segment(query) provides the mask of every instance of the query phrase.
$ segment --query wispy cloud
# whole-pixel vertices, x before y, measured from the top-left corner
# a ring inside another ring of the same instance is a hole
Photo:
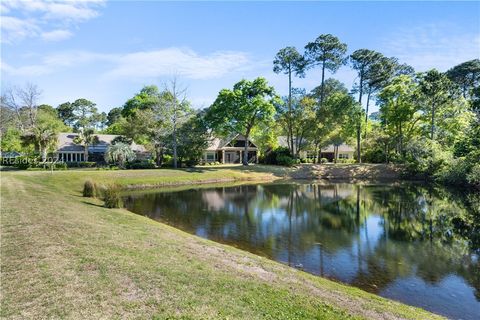
[[[465,32],[461,30],[455,30],[455,26],[443,24],[431,24],[400,30],[384,41],[386,50],[386,54],[398,57],[401,61],[409,64],[419,71],[423,71],[434,68],[444,71],[459,63],[476,58],[480,57],[480,35],[477,33]]]
[[[46,41],[59,41],[64,40],[69,38],[74,34],[70,31],[68,30],[64,30],[59,29],[55,30],[46,32],[42,32],[41,37]]]
[[[104,5],[104,0],[76,0],[68,1],[54,0],[50,1],[40,0],[7,0],[2,2],[0,6],[2,39],[2,43],[16,43],[27,38],[41,38],[47,41],[58,41],[66,39],[72,36],[71,28],[76,26],[80,23],[96,17],[100,14],[98,10]]]
[[[56,73],[69,68],[74,68],[102,62],[103,70],[98,70],[98,75],[106,78],[147,80],[169,75],[176,74],[189,79],[209,79],[218,78],[235,71],[242,71],[254,67],[247,54],[242,52],[220,51],[204,55],[199,54],[190,49],[174,47],[149,51],[142,51],[123,54],[115,53],[98,53],[86,51],[72,51],[46,55],[42,58],[41,63],[21,66],[14,66],[4,63],[2,65],[2,70],[11,75],[29,77]]]
[[[138,52],[117,56],[114,68],[107,75],[112,77],[129,78],[150,78],[177,73],[188,78],[195,79],[202,79],[217,78],[232,71],[245,66],[249,61],[245,53],[237,52],[217,52],[207,55],[200,55],[190,49],[176,48],[168,48],[159,50]]]

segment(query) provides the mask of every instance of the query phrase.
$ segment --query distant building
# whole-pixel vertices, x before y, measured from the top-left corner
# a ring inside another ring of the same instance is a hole
[[[250,140],[247,141],[243,135],[235,134],[225,139],[213,138],[210,142],[208,148],[204,152],[202,162],[205,163],[217,162],[224,163],[242,163],[243,155],[245,148],[245,144],[248,143],[248,162],[253,163],[258,163],[258,147]]]
[[[353,159],[354,157],[355,148],[347,144],[343,143],[337,146],[337,159]],[[335,145],[331,144],[329,146],[322,148],[320,154],[320,158],[325,158],[330,162],[334,161],[335,155]],[[300,151],[300,158],[316,159],[318,156],[315,151],[310,148],[306,147],[307,141],[305,140],[300,143],[300,145],[303,145],[304,150]],[[284,147],[288,148],[287,136],[279,136],[278,139],[278,144],[280,147]],[[294,138],[294,143],[296,143],[296,138]]]
[[[55,158],[60,161],[69,162],[82,162],[87,160],[84,157],[84,146],[80,144],[75,143],[74,140],[79,135],[76,133],[60,133],[58,137],[58,142],[56,151],[54,153]],[[94,135],[98,137],[98,143],[88,146],[89,161],[103,161],[104,155],[110,145],[115,138],[120,137],[120,135],[96,134]],[[139,145],[133,142],[130,146],[137,156],[137,159],[146,159],[151,157],[151,153],[147,151],[143,145]]]

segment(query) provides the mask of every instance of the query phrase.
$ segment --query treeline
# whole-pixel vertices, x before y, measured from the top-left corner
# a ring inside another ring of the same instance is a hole
[[[424,72],[417,72],[410,66],[373,50],[360,49],[348,54],[348,46],[333,35],[325,34],[306,44],[302,53],[294,47],[281,48],[273,59],[273,71],[285,75],[289,90],[284,97],[279,96],[265,79],[241,80],[230,89],[221,90],[215,102],[204,110],[195,110],[189,101],[186,92],[175,79],[161,86],[146,86],[121,107],[113,108],[107,113],[99,113],[94,102],[82,99],[64,103],[55,108],[47,105],[37,105],[39,90],[33,86],[3,92],[1,101],[2,115],[1,130],[3,151],[38,152],[43,158],[54,148],[58,131],[74,131],[79,133],[78,143],[86,147],[95,142],[95,133],[119,134],[146,147],[153,152],[157,167],[168,161],[175,167],[186,164],[193,165],[198,162],[213,135],[224,137],[237,133],[253,139],[264,156],[279,147],[278,137],[284,136],[289,148],[278,153],[294,162],[299,161],[303,150],[316,155],[315,160],[319,162],[321,149],[331,144],[335,146],[345,143],[355,146],[357,162],[396,163],[404,166],[408,174],[442,181],[446,183],[480,185],[480,150],[480,60],[476,59],[462,63],[443,73],[434,69]],[[293,86],[295,78],[309,76],[313,69],[319,70],[318,86],[311,91]],[[358,73],[352,89],[332,77],[342,66],[348,66]],[[372,104],[377,104],[379,112],[369,113]]]
[[[356,146],[356,162],[385,163],[391,162],[404,165],[407,175],[439,180],[445,183],[480,186],[480,59],[463,62],[444,73],[434,69],[424,72],[417,72],[410,66],[400,62],[394,57],[387,57],[373,50],[359,49],[348,55],[347,45],[333,35],[325,34],[306,44],[302,54],[294,46],[280,49],[273,61],[273,71],[286,75],[289,91],[282,104],[278,105],[276,117],[277,129],[276,135],[286,135],[291,155],[299,157],[301,151],[311,150],[319,153],[322,147],[332,144],[337,145],[344,142]],[[313,69],[320,70],[319,86],[308,92],[292,85],[295,77],[304,77]],[[353,88],[348,88],[336,79],[327,77],[327,73],[333,75],[341,66],[348,66],[358,73]],[[374,102],[380,110],[369,115],[369,109]]]

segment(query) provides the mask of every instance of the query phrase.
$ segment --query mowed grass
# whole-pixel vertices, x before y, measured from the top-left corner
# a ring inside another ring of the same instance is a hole
[[[10,319],[72,318],[77,319],[319,319],[394,319],[398,318],[425,319],[438,318],[431,313],[372,295],[355,288],[338,284],[228,246],[202,239],[122,209],[105,209],[100,200],[81,197],[82,184],[88,179],[105,182],[114,182],[124,186],[136,184],[155,186],[214,181],[269,179],[284,176],[284,169],[256,166],[246,169],[238,167],[202,168],[196,170],[96,171],[38,172],[3,172],[1,178],[1,303],[0,317]]]

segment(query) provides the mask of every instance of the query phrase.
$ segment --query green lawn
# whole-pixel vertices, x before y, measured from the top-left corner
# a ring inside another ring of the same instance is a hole
[[[102,318],[207,319],[211,318],[232,319],[345,319],[349,318],[392,319],[400,318],[427,319],[438,317],[425,311],[375,296],[354,288],[338,284],[228,246],[202,239],[122,209],[107,209],[102,207],[102,201],[81,197],[82,184],[87,179],[105,182],[115,182],[125,186],[139,184],[153,186],[220,181],[267,179],[285,176],[286,170],[279,168],[256,166],[245,169],[241,167],[200,168],[193,171],[177,170],[27,172],[1,172],[1,318],[83,318],[98,319]]]

